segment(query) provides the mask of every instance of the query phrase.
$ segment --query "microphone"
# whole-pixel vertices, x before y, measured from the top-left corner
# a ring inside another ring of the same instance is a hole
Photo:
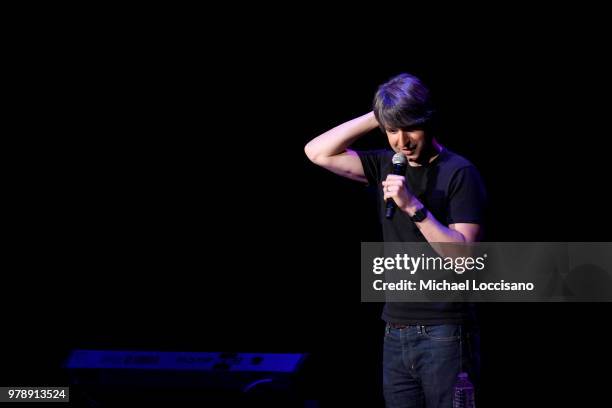
[[[407,160],[405,156],[401,153],[397,153],[393,156],[392,161],[393,167],[392,174],[397,175],[404,175],[406,170]],[[386,202],[386,208],[385,217],[388,219],[392,219],[396,208],[396,202],[392,199],[388,199]]]

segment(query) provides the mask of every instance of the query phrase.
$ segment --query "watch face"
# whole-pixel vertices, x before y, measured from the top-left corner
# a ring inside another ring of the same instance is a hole
[[[417,222],[423,221],[426,217],[426,213],[427,214],[425,209],[419,209],[421,210],[417,210],[411,219]]]

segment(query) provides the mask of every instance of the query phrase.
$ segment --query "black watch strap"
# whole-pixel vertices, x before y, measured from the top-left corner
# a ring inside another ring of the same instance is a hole
[[[416,222],[420,222],[424,220],[427,216],[427,211],[425,207],[423,207],[415,212],[413,216],[410,217],[412,221]]]

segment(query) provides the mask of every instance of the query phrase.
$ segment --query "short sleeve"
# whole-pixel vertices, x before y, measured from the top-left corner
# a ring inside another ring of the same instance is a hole
[[[475,167],[471,165],[458,169],[451,179],[449,189],[448,213],[447,224],[462,223],[469,223],[484,224],[486,205],[486,193],[482,179],[479,173]]]
[[[385,150],[370,150],[366,151],[356,151],[361,161],[363,169],[369,185],[378,185],[382,180],[382,166],[384,162],[388,164],[389,160],[385,161],[384,160],[389,154],[389,152]]]

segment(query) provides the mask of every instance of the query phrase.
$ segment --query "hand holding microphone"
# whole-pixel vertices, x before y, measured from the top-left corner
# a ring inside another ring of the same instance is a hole
[[[397,153],[392,157],[393,168],[392,172],[388,175],[386,180],[382,182],[384,195],[384,199],[386,200],[386,208],[385,217],[389,219],[393,218],[397,206],[404,208],[412,203],[415,197],[406,188],[404,175],[406,170],[407,160],[405,156],[401,153]]]

